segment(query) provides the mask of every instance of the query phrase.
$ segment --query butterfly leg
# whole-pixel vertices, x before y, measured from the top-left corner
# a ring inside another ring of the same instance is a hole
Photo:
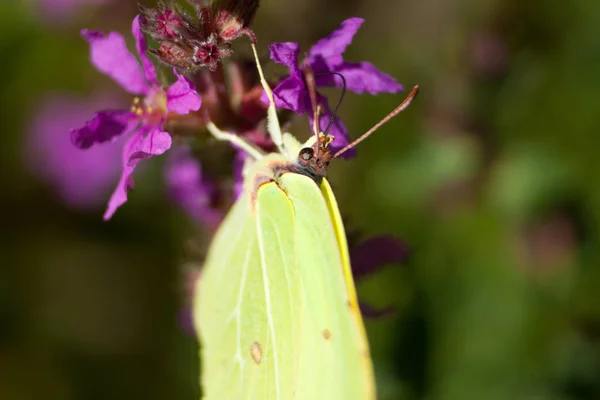
[[[218,140],[227,141],[236,146],[240,148],[244,151],[250,156],[257,160],[261,159],[265,156],[260,150],[256,148],[241,137],[231,133],[224,131],[220,130],[213,122],[209,122],[206,126],[209,132]]]

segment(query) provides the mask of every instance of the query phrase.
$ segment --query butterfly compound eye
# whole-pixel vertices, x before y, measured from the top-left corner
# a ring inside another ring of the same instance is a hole
[[[304,161],[307,161],[313,158],[314,154],[314,150],[311,148],[305,148],[301,150],[299,154],[299,158]]]

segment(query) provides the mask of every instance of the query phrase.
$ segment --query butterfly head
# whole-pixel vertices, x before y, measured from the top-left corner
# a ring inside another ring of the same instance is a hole
[[[316,179],[321,178],[326,176],[327,170],[330,160],[334,157],[329,148],[330,145],[334,138],[332,135],[320,133],[317,139],[311,138],[299,152],[297,162],[299,169],[308,175]]]

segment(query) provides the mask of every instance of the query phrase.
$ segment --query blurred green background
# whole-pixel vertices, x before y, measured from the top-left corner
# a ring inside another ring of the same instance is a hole
[[[395,306],[394,316],[367,321],[381,399],[600,399],[600,190],[598,145],[600,128],[600,3],[591,1],[394,0],[262,1],[254,26],[262,51],[273,41],[299,41],[305,50],[349,16],[367,19],[345,54],[348,60],[369,60],[408,87],[420,83],[421,93],[411,108],[359,147],[357,159],[334,163],[330,176],[349,230],[363,235],[394,234],[411,248],[411,257],[401,265],[393,265],[358,283],[361,300],[378,307]],[[127,104],[132,100],[90,65],[88,47],[78,34],[81,28],[119,31],[127,37],[137,4],[128,0],[3,0],[0,5],[0,121],[3,141],[0,161],[2,230],[0,280],[0,399],[198,399],[197,349],[194,338],[181,327],[180,314],[188,301],[186,285],[208,238],[165,198],[160,157],[146,163],[128,203],[107,223],[101,217],[113,180],[93,207],[71,207],[56,190],[57,184],[31,165],[45,156],[27,146],[50,122],[37,122],[48,106],[67,96],[73,109],[104,95]],[[346,95],[340,115],[356,137],[397,105],[403,95]]]

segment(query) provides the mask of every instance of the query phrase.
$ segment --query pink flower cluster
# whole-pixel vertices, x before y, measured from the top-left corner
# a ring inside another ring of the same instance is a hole
[[[107,179],[114,176],[116,153],[120,153],[120,176],[106,208],[103,219],[108,220],[128,200],[128,191],[134,187],[134,172],[140,161],[170,152],[165,178],[173,199],[195,219],[216,226],[220,220],[220,213],[215,210],[215,188],[202,173],[200,160],[194,158],[188,146],[192,142],[188,133],[180,140],[173,140],[181,131],[202,130],[209,121],[237,134],[266,151],[272,151],[273,147],[262,123],[266,116],[265,96],[255,77],[245,80],[243,76],[257,75],[253,62],[224,60],[218,57],[209,63],[194,63],[195,52],[209,36],[223,49],[229,51],[229,42],[243,35],[255,40],[249,25],[259,3],[253,0],[231,0],[220,10],[197,8],[199,19],[195,22],[179,8],[162,4],[155,9],[142,8],[142,13],[133,19],[132,30],[137,56],[128,50],[123,35],[116,32],[105,33],[85,29],[80,33],[90,46],[91,61],[95,68],[112,79],[133,97],[130,108],[109,108],[98,111],[83,125],[71,130],[71,143],[85,155],[95,154],[93,166],[99,172],[87,173],[85,182],[64,171],[53,176],[64,176],[63,195],[86,199],[76,191],[92,193],[95,182],[105,188]],[[289,75],[281,78],[274,87],[275,105],[299,115],[308,115],[312,122],[311,103],[302,69],[308,65],[314,72],[317,87],[342,87],[356,93],[389,93],[401,91],[402,87],[395,79],[379,70],[371,63],[346,61],[342,55],[363,22],[361,18],[349,18],[327,36],[317,42],[300,61],[300,46],[295,42],[275,43],[269,46],[271,60],[289,68]],[[321,110],[319,125],[322,131],[326,126],[335,138],[331,148],[340,148],[348,144],[348,133],[343,123],[331,113],[326,96],[316,93]],[[189,61],[169,62],[160,50],[166,43],[193,51],[180,53]],[[159,76],[149,54],[172,66],[172,83],[166,84]],[[235,188],[230,192],[237,195],[241,187],[241,168],[244,158],[242,153],[232,157]],[[233,83],[226,84],[218,79],[224,75],[238,77]],[[157,48],[149,48],[144,34],[152,36]],[[230,88],[233,92],[228,96],[224,95]]]

